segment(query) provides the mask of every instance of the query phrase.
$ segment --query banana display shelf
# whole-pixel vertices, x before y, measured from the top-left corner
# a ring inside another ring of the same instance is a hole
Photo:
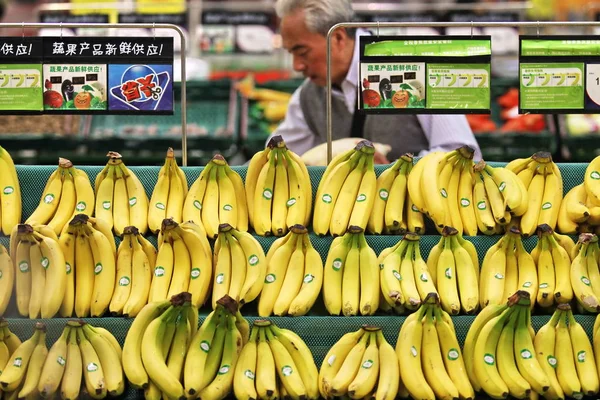
[[[327,352],[339,339],[345,333],[357,330],[363,323],[380,326],[388,342],[395,346],[400,328],[406,317],[387,315],[344,317],[327,315],[322,300],[318,299],[315,305],[306,317],[269,317],[277,326],[292,330],[302,337],[312,352],[316,363],[320,366]],[[56,167],[52,166],[32,166],[16,165],[23,196],[23,221],[29,216],[38,204],[45,182]],[[7,315],[10,329],[23,340],[31,336],[36,321],[43,321],[47,326],[47,337],[49,345],[53,344],[61,334],[67,320],[63,318],[55,318],[48,320],[32,320],[21,318],[15,318],[15,313]],[[122,346],[132,319],[126,318],[104,317],[83,319],[93,325],[103,327],[111,331]],[[558,163],[564,181],[564,193],[568,192],[572,187],[582,182],[587,163]],[[149,197],[156,182],[160,167],[136,167],[131,167],[141,180]],[[384,249],[397,243],[401,236],[393,235],[366,235],[367,242],[378,254]],[[464,237],[473,242],[482,261],[486,251],[502,236],[484,236]],[[470,326],[475,316],[453,316],[458,342],[463,344]],[[329,236],[320,238],[311,233],[310,238],[315,248],[320,254],[324,261],[333,238]],[[425,260],[431,249],[439,240],[440,236],[435,232],[421,237],[421,250]],[[576,319],[585,329],[591,341],[595,315],[575,315]],[[314,194],[325,168],[321,167],[308,167]],[[183,167],[189,186],[195,181],[203,167]],[[257,319],[256,305],[251,303],[242,308],[242,313],[250,323]],[[535,331],[539,330],[550,319],[550,315],[533,315],[532,320]],[[92,182],[103,166],[76,166],[88,173]],[[143,397],[142,393],[129,387],[119,399],[135,399]],[[266,252],[276,238],[256,237]],[[523,240],[525,248],[530,252],[535,246],[538,240],[535,236]],[[200,324],[210,311],[206,306],[200,310]],[[245,179],[246,167],[233,167]],[[8,248],[9,238],[0,236],[0,242]],[[377,176],[388,166],[376,166]],[[156,236],[150,236],[149,240],[156,246]],[[491,166],[501,166],[506,163],[492,163]]]

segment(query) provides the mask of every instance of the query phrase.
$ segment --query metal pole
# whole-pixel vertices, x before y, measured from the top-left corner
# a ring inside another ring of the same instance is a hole
[[[346,22],[336,24],[329,29],[326,38],[326,64],[327,72],[326,76],[327,80],[326,93],[327,97],[326,101],[327,125],[327,163],[331,162],[332,156],[332,105],[331,58],[331,37],[334,31],[340,28],[392,28],[415,27],[430,27],[437,28],[460,27],[518,27],[529,28],[552,27],[600,27],[600,22],[590,21],[575,21],[571,22],[555,21],[542,22],[538,21],[536,22],[433,22],[429,23],[417,22]]]
[[[181,84],[181,114],[182,136],[182,165],[187,167],[187,109],[186,86],[186,41],[183,31],[177,25],[171,24],[121,24],[101,23],[97,24],[81,23],[0,23],[0,28],[33,28],[37,29],[44,28],[95,28],[99,29],[106,28],[133,28],[156,29],[168,29],[176,31],[179,35],[181,42],[180,60]]]

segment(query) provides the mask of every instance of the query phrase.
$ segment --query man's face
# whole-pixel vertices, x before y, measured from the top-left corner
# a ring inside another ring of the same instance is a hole
[[[326,37],[318,33],[309,31],[306,25],[303,10],[300,9],[283,18],[281,22],[281,33],[283,41],[283,47],[291,53],[293,57],[293,66],[294,70],[302,73],[314,83],[321,86],[326,86],[327,82],[326,75],[327,68],[326,57],[326,48],[327,42]],[[345,77],[349,66],[349,60],[344,60],[342,51],[344,47],[348,42],[344,32],[336,32],[333,36],[331,42],[331,61],[332,83],[341,84]]]

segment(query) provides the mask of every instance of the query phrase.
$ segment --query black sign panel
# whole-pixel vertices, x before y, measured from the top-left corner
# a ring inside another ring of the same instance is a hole
[[[131,23],[153,24],[153,23],[160,24],[173,24],[182,27],[186,28],[188,24],[187,25],[188,18],[186,13],[172,14],[141,14],[134,13],[130,14],[118,14],[118,22],[120,23],[133,24]]]
[[[71,24],[89,23],[93,24],[102,23],[109,23],[109,18],[108,14],[97,14],[75,15],[70,14],[66,13],[46,12],[42,12],[39,19],[43,23],[67,23]]]
[[[202,15],[202,24],[207,25],[260,25],[275,26],[275,14],[264,12],[239,12],[212,10],[210,11],[204,11]]]

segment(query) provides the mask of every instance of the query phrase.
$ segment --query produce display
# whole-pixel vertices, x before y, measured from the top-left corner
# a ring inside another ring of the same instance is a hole
[[[21,193],[20,186],[13,161],[9,153],[0,146],[0,233],[8,235],[20,221],[22,208],[21,201]]]

